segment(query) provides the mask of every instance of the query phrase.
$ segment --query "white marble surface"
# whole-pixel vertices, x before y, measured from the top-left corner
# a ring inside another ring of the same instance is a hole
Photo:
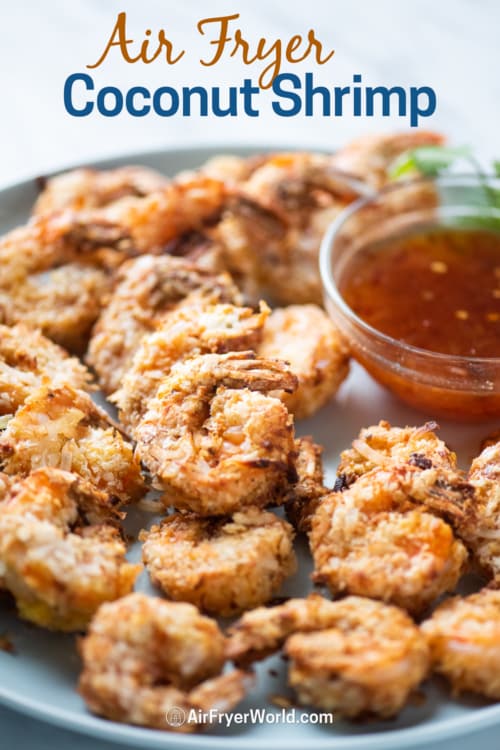
[[[124,87],[136,84],[155,86],[235,84],[255,73],[232,60],[206,70],[198,64],[196,22],[202,17],[241,12],[240,27],[251,37],[287,37],[313,26],[326,45],[337,49],[333,61],[315,72],[317,84],[349,84],[354,73],[361,73],[365,83],[372,85],[430,85],[437,91],[438,103],[436,114],[424,122],[426,126],[445,131],[455,143],[472,143],[483,160],[500,155],[497,130],[500,98],[498,30],[500,26],[500,3],[496,0],[310,0],[306,3],[294,3],[289,0],[212,0],[208,3],[198,0],[143,0],[139,3],[125,0],[44,0],[0,0],[0,54],[1,88],[0,147],[0,185],[77,163],[123,153],[171,146],[219,143],[300,144],[329,148],[363,132],[406,127],[407,123],[396,117],[310,119],[300,116],[284,119],[264,113],[257,119],[171,118],[150,117],[135,119],[126,115],[108,119],[95,115],[77,120],[63,110],[62,90],[67,74],[82,70],[98,56],[111,30],[117,11],[128,11],[131,35],[138,38],[145,28],[165,28],[190,55],[171,69],[159,62],[146,66],[124,64],[115,52],[95,75],[96,81]],[[19,747],[25,750],[61,750],[70,746],[83,750],[111,750],[115,746],[71,734],[0,708],[0,747]],[[439,744],[440,750],[498,747],[494,734],[490,733]]]

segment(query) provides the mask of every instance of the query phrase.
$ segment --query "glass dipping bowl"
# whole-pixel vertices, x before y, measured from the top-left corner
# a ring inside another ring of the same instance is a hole
[[[360,199],[343,211],[330,227],[323,239],[320,252],[320,267],[326,307],[333,321],[349,345],[354,356],[376,380],[405,402],[432,415],[460,421],[480,421],[500,416],[500,358],[480,358],[443,354],[412,346],[376,330],[357,316],[344,300],[339,290],[355,255],[373,243],[380,243],[405,234],[443,227],[454,228],[492,229],[500,233],[500,201],[493,205],[491,189],[500,190],[500,179],[471,175],[450,175],[433,179],[426,178],[394,183],[373,196]]]

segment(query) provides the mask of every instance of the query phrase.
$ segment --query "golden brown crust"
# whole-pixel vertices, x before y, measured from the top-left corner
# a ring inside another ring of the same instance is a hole
[[[430,648],[433,667],[435,671],[445,676],[449,682],[454,695],[468,690],[495,700],[500,699],[500,591],[485,588],[479,592],[463,598],[453,597],[439,606],[430,619],[426,620],[421,626]]]
[[[308,436],[295,439],[295,450],[296,456],[295,465],[297,476],[297,481],[291,485],[286,494],[285,506],[287,517],[297,531],[309,533],[312,519],[322,496],[330,492],[324,486],[324,481],[322,461],[322,447],[314,442],[312,437]]]
[[[74,472],[100,489],[125,502],[140,498],[146,491],[138,460],[134,457],[132,447],[112,425],[107,414],[96,406],[85,392],[76,390],[67,384],[56,388],[43,386],[32,392],[0,435],[0,461],[7,474],[25,476],[35,469],[45,466],[55,467]]]
[[[69,357],[66,351],[48,339],[37,330],[28,328],[24,323],[10,327],[0,325],[0,415],[14,414],[34,389],[40,386],[45,380],[55,386],[66,383],[78,389],[90,388],[92,377],[87,368],[74,357]]]
[[[117,390],[144,335],[153,331],[166,315],[173,310],[187,298],[194,302],[198,300],[213,304],[222,302],[239,304],[240,300],[239,293],[227,274],[215,274],[183,259],[160,256],[146,255],[124,263],[118,274],[117,284],[109,303],[102,313],[94,329],[87,354],[87,361],[96,370],[100,385],[107,394]]]
[[[292,371],[298,377],[298,388],[293,394],[279,393],[279,396],[296,418],[305,418],[314,414],[326,404],[335,394],[349,372],[349,353],[344,342],[326,314],[317,305],[308,305],[290,305],[285,308],[275,308],[264,326],[263,339],[257,351],[262,357],[283,359],[289,363]]]
[[[252,352],[235,353],[202,355],[174,365],[169,375],[163,380],[135,432],[137,454],[153,475],[164,492],[164,501],[178,509],[189,510],[204,515],[228,515],[251,505],[263,506],[284,500],[284,492],[294,471],[293,423],[284,405],[278,399],[265,395],[275,388],[293,389],[297,381],[282,362],[257,359]]]
[[[278,593],[282,582],[296,570],[296,560],[293,548],[293,531],[289,524],[271,513],[253,507],[228,518],[212,519],[200,518],[194,514],[174,514],[167,517],[161,524],[142,534],[143,548],[143,559],[153,581],[173,600],[191,602],[207,612],[224,616],[230,616],[265,603]]]
[[[168,602],[136,593],[100,608],[89,627],[88,635],[79,642],[84,667],[79,682],[79,691],[91,711],[112,720],[172,731],[195,731],[199,725],[188,721],[179,727],[168,724],[167,711],[177,708],[187,712],[191,709],[229,711],[246,693],[247,675],[239,670],[220,675],[224,662],[224,638],[215,621],[203,616],[191,604]]]
[[[109,498],[97,491],[74,474],[52,468],[37,469],[11,488],[6,500],[2,503],[0,515],[0,566],[5,587],[14,595],[19,613],[24,618],[46,628],[69,631],[82,629],[102,602],[116,599],[130,592],[142,566],[129,564],[125,558],[126,547],[116,526],[120,518]]]

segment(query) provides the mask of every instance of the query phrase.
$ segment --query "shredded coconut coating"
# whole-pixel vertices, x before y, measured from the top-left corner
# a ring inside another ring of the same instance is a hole
[[[77,389],[90,388],[92,376],[85,366],[75,357],[70,357],[66,351],[48,339],[41,333],[22,324],[11,327],[0,325],[0,415],[14,414],[34,389],[47,382],[54,386],[67,383]]]
[[[293,548],[293,531],[290,525],[272,513],[262,511],[256,508],[250,508],[229,518],[204,519],[192,514],[175,513],[141,536],[143,543],[143,559],[154,583],[162,589],[169,598],[179,601],[187,601],[212,614],[230,616],[265,603],[277,594],[284,580],[296,571],[296,560]]]
[[[337,715],[351,718],[367,714],[387,717],[395,715],[405,704],[410,694],[426,676],[429,668],[429,654],[425,639],[410,618],[398,608],[355,596],[332,602],[314,594],[305,599],[292,599],[284,604],[269,608],[259,608],[243,615],[229,630],[227,656],[239,664],[246,664],[265,657],[282,647],[289,659],[289,683],[295,690],[299,703],[331,711]]]
[[[227,273],[215,274],[183,259],[166,256],[145,255],[138,258],[125,262],[118,272],[116,286],[93,331],[86,360],[95,369],[102,389],[108,394],[117,390],[125,373],[131,365],[132,359],[145,334],[151,333],[163,319],[188,297],[190,301],[204,301],[208,304],[222,302],[239,304],[240,295]]]
[[[262,330],[269,312],[268,308],[263,302],[259,313],[254,313],[251,308],[225,304],[210,305],[197,300],[172,312],[159,324],[156,330],[143,338],[119,389],[110,399],[118,406],[121,423],[133,434],[135,428],[147,409],[150,401],[155,395],[161,381],[169,372],[175,363],[200,354],[217,353],[255,349],[262,335]]]
[[[56,630],[70,631],[83,629],[102,602],[119,598],[130,592],[142,566],[129,564],[125,559],[126,547],[116,527],[120,518],[108,496],[98,492],[76,475],[53,468],[44,468],[36,471],[12,487],[7,498],[0,506],[0,567],[5,587],[14,595],[20,616],[40,626]]]
[[[477,693],[494,700],[500,700],[500,590],[484,589],[479,592],[463,598],[454,597],[446,601],[438,607],[430,619],[426,620],[421,626],[430,648],[433,667],[436,672],[445,676],[449,683],[454,695],[467,691]]]
[[[80,641],[80,651],[84,667],[79,680],[79,691],[91,711],[112,720],[164,730],[188,732],[200,729],[196,723],[188,722],[178,727],[168,724],[167,713],[170,709],[178,708],[188,713],[190,709],[229,711],[244,697],[249,680],[244,672],[236,670],[223,675],[225,639],[216,622],[202,615],[191,604],[170,602],[136,593],[115,602],[101,606],[91,623],[86,637]]]
[[[66,385],[58,387],[42,386],[31,394],[10,421],[0,436],[0,461],[6,474],[25,476],[35,469],[46,466],[59,468],[76,473],[99,489],[125,502],[138,500],[146,491],[138,460],[134,457],[133,448],[112,425],[106,413],[97,407],[86,393]]]
[[[296,385],[296,380],[285,365],[279,361],[258,359],[252,352],[202,355],[174,365],[169,374],[161,383],[135,433],[137,442],[136,453],[164,491],[164,502],[181,510],[190,510],[201,515],[229,515],[251,505],[262,506],[282,502],[291,477],[295,478],[293,422],[284,405],[277,399],[265,394],[279,387],[292,390]]]
[[[349,372],[349,354],[346,346],[328,317],[317,305],[308,305],[293,305],[273,310],[264,327],[263,339],[257,351],[262,357],[283,359],[289,363],[292,371],[298,377],[298,389],[292,394],[280,393],[279,396],[297,419],[311,416],[321,409],[335,394]]]
[[[322,498],[312,519],[309,539],[315,565],[314,581],[326,584],[332,593],[352,593],[395,603],[413,613],[421,613],[442,593],[454,590],[467,562],[467,548],[455,537],[452,527],[435,513],[458,521],[463,515],[462,504],[470,499],[470,486],[459,481],[456,485],[444,483],[441,474],[435,469],[423,470],[408,466],[391,469],[376,469],[365,474],[344,492],[334,492]]]

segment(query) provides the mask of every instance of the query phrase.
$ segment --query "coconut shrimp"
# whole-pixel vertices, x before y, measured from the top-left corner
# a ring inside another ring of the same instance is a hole
[[[376,468],[404,465],[413,466],[424,470],[436,467],[452,471],[456,470],[456,456],[434,432],[439,426],[434,422],[429,422],[419,427],[393,427],[386,421],[381,421],[377,424],[361,430],[359,436],[352,442],[352,447],[342,452],[337,472],[339,488],[344,488],[366,473]]]
[[[158,586],[173,600],[190,602],[209,613],[227,616],[264,604],[277,594],[284,580],[296,571],[296,560],[293,548],[293,531],[290,525],[272,513],[255,508],[249,508],[228,518],[201,518],[193,514],[174,513],[163,520],[160,526],[153,526],[150,531],[142,533],[143,559],[154,584]]]
[[[206,353],[222,353],[233,351],[255,349],[261,338],[263,329],[269,310],[265,304],[261,304],[260,312],[254,313],[252,309],[228,304],[208,305],[192,303],[184,305],[171,313],[160,323],[156,331],[144,336],[119,389],[110,399],[119,407],[120,422],[132,433],[147,409],[148,404],[155,394],[160,382],[175,363],[188,357]]]
[[[33,213],[41,214],[53,212],[68,208],[77,211],[86,209],[101,208],[128,196],[142,197],[166,187],[169,182],[167,178],[154,170],[141,166],[128,165],[124,167],[108,170],[98,170],[85,168],[72,170],[47,179],[33,209]]]
[[[116,599],[130,592],[142,566],[129,564],[125,559],[126,549],[116,525],[120,517],[108,496],[96,490],[74,474],[52,468],[42,468],[13,486],[0,511],[0,566],[5,586],[14,596],[20,616],[46,628],[69,631],[83,629],[102,602]]]
[[[74,472],[101,490],[124,502],[139,499],[146,490],[141,474],[139,462],[134,456],[132,447],[112,425],[106,413],[97,407],[86,393],[66,384],[58,387],[43,385],[29,396],[9,422],[0,436],[0,463],[7,474],[25,476],[35,469],[46,466],[55,467]]]
[[[135,433],[137,455],[156,478],[158,486],[163,489],[165,503],[204,515],[221,515],[234,513],[250,505],[263,506],[283,499],[283,492],[291,478],[295,477],[293,422],[284,405],[277,399],[265,394],[277,388],[289,391],[296,387],[296,380],[283,362],[255,358],[253,352],[202,355],[174,365],[169,374],[161,383]]]
[[[87,361],[96,370],[102,389],[108,394],[117,390],[144,335],[153,331],[164,317],[188,297],[192,301],[191,293],[196,293],[196,299],[203,300],[208,304],[222,302],[238,304],[242,299],[228,274],[213,274],[185,260],[163,256],[145,255],[124,263],[118,274],[117,284],[108,305],[103,311],[94,329],[87,354]]]
[[[48,339],[41,333],[22,324],[11,327],[0,325],[0,415],[14,414],[33,390],[40,386],[45,379],[55,386],[66,383],[80,389],[90,388],[91,374],[77,358],[68,356],[66,351]]]
[[[288,682],[295,689],[299,703],[333,711],[338,715],[352,718],[365,714],[372,714],[382,717],[394,716],[404,706],[410,694],[428,674],[429,654],[425,639],[408,616],[396,607],[355,596],[332,602],[314,594],[305,599],[292,599],[282,605],[269,608],[259,608],[243,615],[229,630],[228,656],[238,664],[246,664],[265,657],[283,646],[289,661]]]
[[[438,516],[443,515],[456,525],[464,515],[463,507],[471,498],[472,488],[458,476],[453,480],[435,469],[421,470],[410,465],[369,471],[343,492],[333,492],[322,498],[311,521],[310,543],[315,565],[314,581],[327,585],[333,594],[344,592],[361,595],[394,603],[416,614],[421,613],[440,595],[455,588],[467,561],[467,549],[455,536],[450,524]]]
[[[292,305],[273,310],[264,327],[263,338],[257,351],[260,356],[283,359],[289,363],[298,380],[298,389],[292,394],[279,394],[288,408],[296,418],[304,418],[312,415],[325,405],[336,392],[348,373],[349,365],[349,354],[346,346],[326,314],[317,305]]]
[[[191,710],[207,712],[213,709],[223,712],[231,710],[243,697],[250,682],[249,676],[240,669],[221,675],[225,660],[224,651],[225,639],[215,621],[201,615],[193,604],[169,602],[135,592],[116,602],[102,605],[92,620],[87,635],[78,644],[84,667],[79,682],[79,691],[91,712],[112,720],[164,730],[188,732],[199,729],[198,724],[189,720],[179,725],[167,722],[170,711],[188,715]]]
[[[430,647],[432,664],[435,671],[445,676],[450,683],[454,696],[466,690],[477,693],[494,700],[500,700],[500,591],[487,588],[463,598],[454,597],[446,601],[437,608],[430,619],[426,620],[421,627]]]
[[[468,511],[456,529],[473,553],[474,560],[482,573],[493,579],[496,585],[500,585],[500,522],[499,518],[500,506],[500,441],[486,446],[479,456],[473,461],[469,472],[468,479],[475,492],[474,503],[468,507]]]
[[[227,202],[221,220],[214,230],[214,234],[224,247],[227,267],[249,296],[259,289],[280,304],[313,302],[321,298],[321,286],[318,269],[318,252],[321,239],[328,225],[348,203],[360,195],[364,186],[332,168],[332,156],[298,152],[271,155],[254,170],[248,179],[240,183]]]
[[[444,136],[436,132],[421,130],[414,130],[409,132],[405,132],[373,135],[365,135],[353,141],[334,154],[332,161],[336,168],[355,176],[377,190],[384,186],[390,180],[390,169],[397,157],[406,151],[419,147],[442,145],[445,140]]]
[[[295,464],[297,480],[289,489],[286,495],[285,505],[287,517],[297,531],[306,533],[310,531],[311,521],[322,496],[330,492],[324,486],[322,459],[322,447],[314,442],[311,436],[296,438],[295,443],[296,460]]]
[[[0,322],[10,325],[22,322],[33,328],[38,328],[46,335],[66,348],[78,353],[84,350],[90,330],[111,287],[112,279],[111,272],[124,258],[120,245],[121,234],[103,224],[82,226],[77,215],[72,212],[62,212],[34,218],[24,226],[14,230],[0,239],[0,262],[2,269],[0,280]]]

